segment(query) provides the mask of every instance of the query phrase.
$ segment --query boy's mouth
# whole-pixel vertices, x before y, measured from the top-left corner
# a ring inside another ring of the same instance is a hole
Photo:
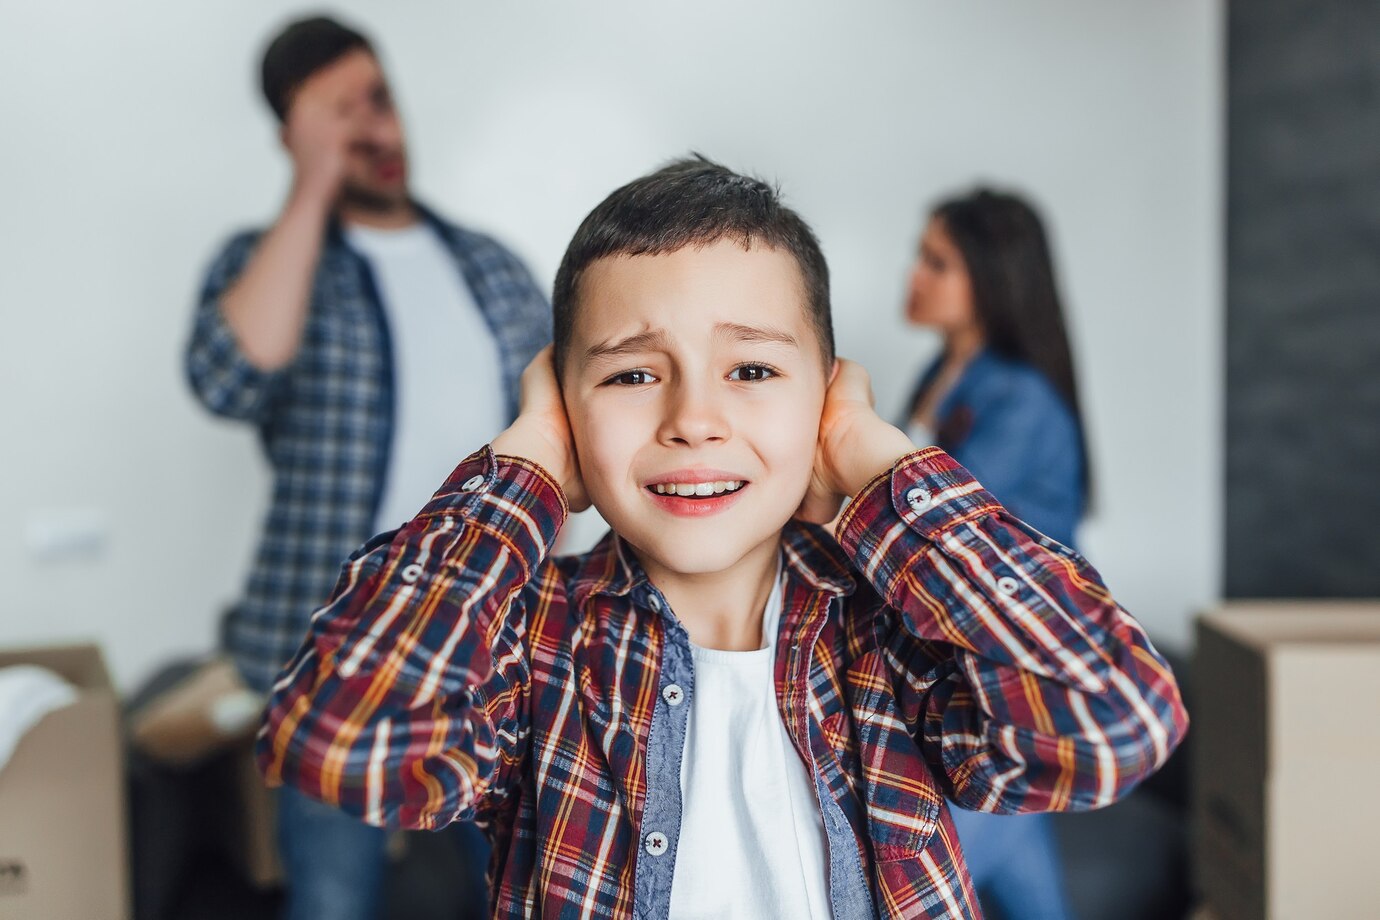
[[[728,492],[735,492],[747,484],[742,480],[715,480],[702,482],[676,482],[657,483],[647,487],[657,494],[668,495],[675,495],[681,497],[710,497]]]
[[[644,486],[654,504],[666,511],[681,517],[697,517],[716,513],[734,504],[749,482],[724,471],[714,470],[682,470],[659,477]]]

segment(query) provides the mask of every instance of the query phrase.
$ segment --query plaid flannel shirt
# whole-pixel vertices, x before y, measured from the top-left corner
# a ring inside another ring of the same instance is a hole
[[[499,917],[667,917],[680,817],[679,770],[693,676],[688,635],[627,548],[613,535],[585,556],[547,558],[567,510],[561,490],[539,466],[484,450],[464,460],[419,516],[399,531],[374,538],[346,563],[332,601],[313,616],[310,635],[276,685],[259,739],[260,764],[271,784],[286,783],[377,825],[434,828],[459,820],[478,820],[493,838],[493,913]],[[979,909],[946,805],[1000,812],[1097,808],[1110,803],[1164,763],[1188,724],[1170,669],[1084,558],[1017,521],[942,449],[928,448],[904,457],[857,496],[840,522],[838,543],[819,527],[791,523],[782,534],[785,582],[775,673],[780,716],[815,781],[829,844],[829,887],[835,917],[978,917]]]
[[[273,476],[271,502],[241,600],[226,617],[224,642],[248,685],[264,693],[303,640],[311,612],[327,598],[343,558],[372,535],[388,464],[394,421],[393,363],[388,324],[367,260],[348,246],[337,224],[329,227],[313,285],[308,317],[297,354],[287,367],[270,373],[258,369],[245,358],[221,312],[219,300],[244,269],[261,234],[253,232],[236,235],[213,262],[202,290],[186,355],[186,371],[193,392],[212,413],[256,424]],[[418,206],[451,255],[497,341],[505,390],[475,397],[502,400],[511,418],[516,414],[520,373],[551,336],[550,305],[519,260],[494,240],[445,222]]]

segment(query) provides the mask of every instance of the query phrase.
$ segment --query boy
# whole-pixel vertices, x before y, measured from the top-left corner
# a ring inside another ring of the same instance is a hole
[[[332,601],[315,615],[309,639],[277,684],[260,743],[265,774],[379,825],[433,828],[461,819],[481,822],[492,840],[495,916],[977,917],[979,911],[945,803],[1003,813],[1105,806],[1160,766],[1187,725],[1170,670],[1082,557],[1014,520],[964,469],[936,447],[919,450],[873,411],[865,372],[834,357],[826,265],[812,232],[767,186],[700,159],[678,162],[613,192],[579,227],[555,280],[555,347],[525,372],[520,417],[489,446],[465,459],[414,521],[365,545],[346,566]],[[546,557],[568,510],[593,502],[614,532],[584,557]],[[833,538],[815,523],[830,520],[850,496]]]

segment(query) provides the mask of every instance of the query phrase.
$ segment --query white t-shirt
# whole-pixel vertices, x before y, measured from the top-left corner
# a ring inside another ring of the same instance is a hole
[[[694,683],[681,776],[683,807],[670,902],[670,920],[697,920],[701,918],[785,918],[815,920],[832,917],[828,891],[827,839],[812,778],[789,738],[777,706],[773,675],[777,630],[782,608],[782,579],[779,571],[764,613],[764,648],[747,652],[703,649],[692,645]]]
[[[451,253],[430,227],[420,222],[404,229],[382,230],[351,225],[344,230],[349,244],[369,261],[391,336],[395,411],[389,462],[383,481],[383,492],[373,526],[376,533],[401,526],[416,514],[464,456],[493,439],[506,425],[505,399],[498,346]]]

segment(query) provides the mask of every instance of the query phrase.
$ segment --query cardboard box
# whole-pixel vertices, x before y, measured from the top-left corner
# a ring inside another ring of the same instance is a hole
[[[276,821],[276,795],[266,788],[255,761],[253,738],[242,741],[229,755],[228,767],[232,773],[231,786],[234,790],[235,809],[228,822],[226,841],[229,848],[228,855],[239,868],[244,877],[258,888],[265,889],[280,886],[285,878],[277,844]]]
[[[264,699],[246,687],[229,658],[215,657],[204,662],[170,687],[147,700],[129,715],[129,733],[132,746],[156,762],[176,767],[191,766],[225,750],[251,744],[262,714]]]
[[[1194,818],[1196,875],[1207,904],[1220,920],[1289,920],[1313,918],[1372,920],[1380,916],[1380,872],[1376,865],[1380,802],[1373,789],[1380,774],[1380,602],[1308,601],[1242,601],[1199,618],[1193,678],[1197,700],[1194,718]]]
[[[240,871],[247,882],[262,890],[282,885],[283,877],[276,836],[276,796],[266,788],[255,763],[254,742],[264,700],[247,689],[228,657],[211,657],[191,667],[175,681],[142,701],[128,718],[131,747],[152,762],[176,770],[196,770],[211,809],[206,826],[217,853]]]
[[[0,772],[0,916],[8,920],[120,920],[129,916],[128,866],[123,767],[118,701],[98,648],[92,644],[0,652],[0,668],[25,663],[48,668],[71,683],[79,692],[78,702],[49,714],[22,738],[9,761]]]
[[[285,874],[277,841],[277,792],[266,788],[255,759],[253,738],[247,738],[224,754],[217,765],[226,772],[218,785],[231,791],[227,799],[228,811],[220,821],[224,857],[239,870],[242,876],[256,888],[268,890],[285,884]],[[407,848],[407,835],[415,832],[394,831],[389,836],[385,851],[392,862],[402,860]]]

